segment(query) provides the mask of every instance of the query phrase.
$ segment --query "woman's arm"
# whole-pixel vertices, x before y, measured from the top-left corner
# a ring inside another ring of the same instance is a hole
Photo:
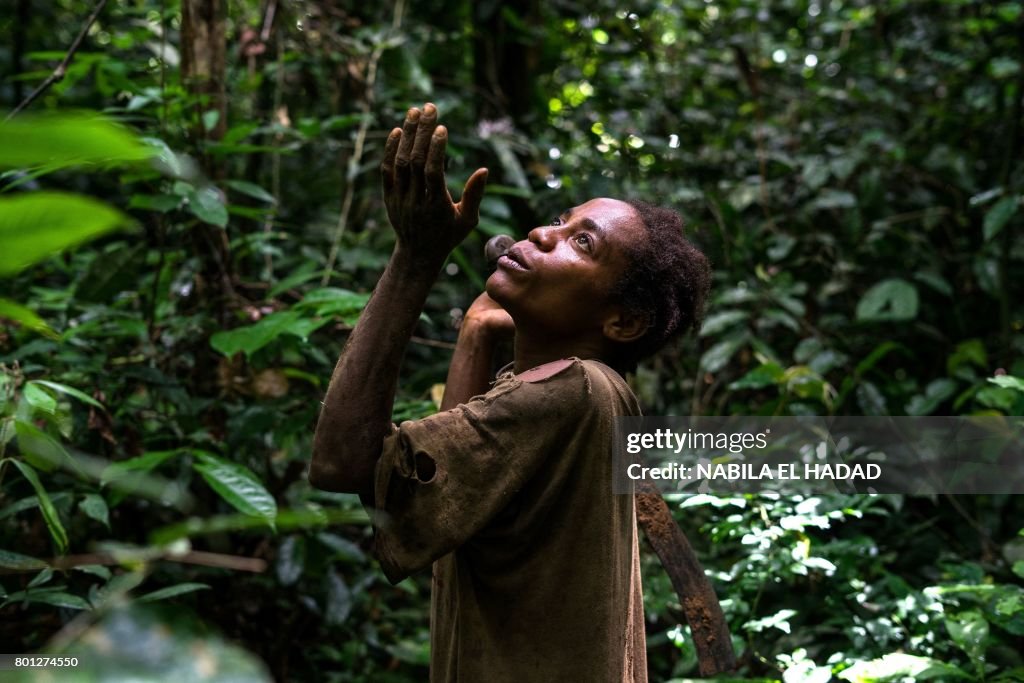
[[[439,409],[444,411],[466,402],[472,397],[486,392],[491,382],[495,348],[501,341],[514,335],[515,328],[511,316],[498,304],[483,292],[470,307],[464,317],[446,381],[444,395]]]
[[[372,497],[374,470],[385,437],[392,431],[391,415],[401,360],[429,291],[450,251],[475,227],[486,182],[487,169],[478,169],[467,182],[460,203],[454,203],[446,188],[443,168],[447,136],[446,128],[437,125],[437,109],[429,103],[422,110],[410,109],[402,129],[394,129],[387,140],[382,170],[384,201],[398,240],[391,259],[359,321],[343,349],[332,376],[316,430],[309,479],[315,487],[333,491],[358,493],[365,498]]]

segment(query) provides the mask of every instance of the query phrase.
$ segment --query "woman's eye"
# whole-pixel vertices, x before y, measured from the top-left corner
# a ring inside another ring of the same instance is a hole
[[[582,247],[589,250],[592,246],[592,241],[589,235],[585,233],[581,233],[575,236],[576,242]]]
[[[562,222],[560,218],[554,218],[551,222],[552,227],[553,226],[558,226],[562,225]]]

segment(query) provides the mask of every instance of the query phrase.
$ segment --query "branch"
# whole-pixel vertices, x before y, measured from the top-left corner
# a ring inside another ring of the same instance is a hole
[[[364,146],[371,119],[371,112],[374,99],[374,88],[377,75],[378,63],[387,47],[386,42],[382,41],[374,49],[368,61],[365,80],[366,95],[361,104],[362,119],[356,137],[353,153],[349,160],[346,177],[347,183],[341,211],[329,253],[320,286],[326,286],[330,279],[331,273],[339,251],[341,241],[347,226],[350,211],[353,203],[356,177],[364,150]],[[400,27],[404,12],[405,0],[396,0],[392,24],[392,31],[397,31]]]
[[[231,555],[194,550],[181,554],[166,552],[159,552],[148,554],[144,557],[127,557],[113,553],[102,552],[90,554],[55,557],[45,563],[51,568],[65,571],[83,565],[117,565],[128,561],[142,559],[146,561],[163,561],[174,562],[258,573],[265,571],[267,565],[266,561],[260,558]],[[35,571],[37,567],[30,569],[0,569],[1,574],[20,573],[26,571]]]
[[[63,59],[52,73],[24,100],[4,119],[8,121],[29,105],[54,83],[64,79],[67,69],[89,30],[95,22],[108,0],[99,0],[99,1],[80,32],[69,48]]]

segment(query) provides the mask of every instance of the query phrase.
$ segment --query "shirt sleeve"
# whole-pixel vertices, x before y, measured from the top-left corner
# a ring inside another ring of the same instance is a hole
[[[504,508],[537,471],[544,459],[553,455],[579,429],[589,408],[590,384],[582,363],[577,361],[561,371],[539,381],[503,380],[491,391],[453,409],[420,420],[403,422],[386,440],[375,473],[374,518],[377,556],[389,581],[395,583],[462,545],[480,530]]]

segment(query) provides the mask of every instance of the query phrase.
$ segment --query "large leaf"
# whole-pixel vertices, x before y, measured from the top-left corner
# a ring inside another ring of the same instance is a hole
[[[301,576],[305,568],[306,554],[306,542],[303,536],[293,535],[286,538],[279,546],[275,566],[278,578],[282,585],[288,586],[294,584]]]
[[[0,276],[12,274],[59,251],[69,248],[128,224],[129,218],[112,207],[91,198],[61,192],[31,192],[24,195],[0,198]]]
[[[23,114],[0,125],[0,168],[12,168],[42,165],[55,168],[84,164],[114,164],[144,160],[154,155],[154,150],[144,145],[127,129],[99,116],[85,114],[31,115]]]
[[[983,231],[985,241],[989,241],[998,234],[1013,216],[1016,212],[1017,208],[1017,196],[1003,197],[991,207],[986,213],[984,218]]]
[[[325,619],[328,624],[339,625],[345,622],[351,612],[353,600],[351,591],[341,576],[337,573],[332,571],[327,575],[327,596],[325,614]]]
[[[995,384],[1003,388],[1014,389],[1021,392],[1024,392],[1024,379],[1008,375],[995,376],[997,377],[988,378],[988,382]]]
[[[238,192],[267,203],[276,203],[274,196],[260,186],[250,182],[238,180],[230,180],[225,184],[230,188]]]
[[[39,385],[44,386],[77,399],[102,410],[106,410],[100,402],[81,391],[72,387],[62,384],[46,380],[32,380],[25,386],[34,385]]]
[[[227,502],[240,512],[263,519],[272,525],[277,513],[277,506],[275,500],[252,471],[240,464],[232,462],[208,453],[197,452],[194,468],[215,491]]]
[[[145,262],[145,256],[148,246],[144,241],[133,244],[118,244],[114,249],[99,253],[75,288],[76,300],[103,303],[110,301],[119,292],[134,289],[137,285],[138,272]]]
[[[105,468],[100,481],[105,484],[122,478],[132,473],[145,473],[154,469],[171,457],[182,451],[175,450],[149,452],[123,461],[116,462]]]
[[[198,189],[187,197],[189,201],[188,207],[191,212],[203,221],[223,228],[227,226],[228,220],[227,208],[223,203],[217,190],[211,187]]]
[[[745,334],[731,335],[720,341],[705,351],[700,360],[700,365],[701,369],[707,372],[714,373],[723,368],[737,351],[747,342],[748,338]]]
[[[35,558],[11,551],[4,550],[0,550],[0,567],[11,569],[18,571],[29,571],[37,569],[43,569],[48,566],[46,562]]]
[[[57,405],[56,399],[43,389],[36,385],[28,382],[23,389],[23,396],[26,401],[34,410],[43,412],[52,416],[56,413]]]
[[[64,553],[68,546],[68,536],[60,520],[59,515],[47,492],[40,481],[36,472],[29,464],[12,459],[8,459],[22,474],[29,482],[35,491],[44,520],[53,540],[58,553]]]
[[[80,610],[88,610],[92,607],[84,598],[61,590],[30,590],[9,594],[4,604],[9,604],[17,602],[36,603],[46,604],[58,607]]]
[[[895,653],[870,661],[861,661],[837,674],[839,678],[855,683],[871,683],[904,680],[908,677],[918,681],[941,677],[973,678],[959,668],[931,658]]]
[[[737,310],[723,310],[708,316],[705,320],[700,331],[700,337],[712,336],[724,331],[749,318],[748,312]]]
[[[229,357],[239,352],[243,352],[248,357],[268,344],[282,334],[290,332],[297,327],[301,317],[297,311],[283,311],[270,314],[254,324],[214,334],[210,341],[212,347],[219,352]]]
[[[891,278],[878,283],[866,292],[858,304],[856,310],[857,319],[863,321],[894,321],[911,320],[916,317],[918,309],[918,294],[916,289],[911,283],[899,278]]]
[[[18,323],[27,328],[42,334],[51,338],[58,338],[59,335],[41,318],[31,310],[15,302],[6,299],[0,298],[0,318],[4,318]]]
[[[18,438],[18,446],[23,458],[35,468],[48,472],[60,467],[75,470],[79,469],[78,464],[74,462],[61,444],[56,440],[31,423],[18,419],[15,423],[15,432]]]

